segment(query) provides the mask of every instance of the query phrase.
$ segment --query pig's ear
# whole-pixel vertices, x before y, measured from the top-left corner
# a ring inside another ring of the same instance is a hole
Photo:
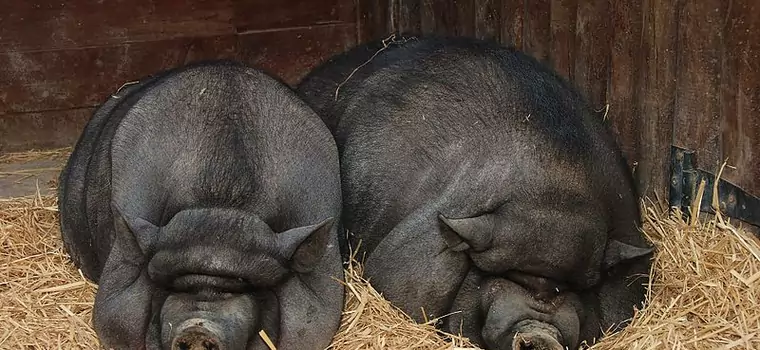
[[[441,214],[437,214],[440,222],[441,233],[448,247],[454,251],[462,251],[471,249],[477,252],[487,250],[491,245],[494,225],[492,216],[487,214],[469,218],[453,219],[447,218]]]
[[[283,257],[291,262],[291,268],[295,271],[301,273],[306,273],[312,270],[321,259],[325,252],[327,244],[330,240],[330,233],[335,219],[331,217],[317,224],[295,228],[276,234],[276,246],[279,254]]]
[[[604,258],[604,264],[605,268],[610,268],[624,261],[644,256],[652,252],[654,248],[644,248],[638,247],[612,239],[608,241]]]
[[[117,235],[116,239],[125,242],[137,242],[137,247],[142,253],[146,253],[151,247],[153,240],[157,237],[158,227],[144,219],[126,214],[121,210],[117,204],[112,202],[111,205],[115,229]]]

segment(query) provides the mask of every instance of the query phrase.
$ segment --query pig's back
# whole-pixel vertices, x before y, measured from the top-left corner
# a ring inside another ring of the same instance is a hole
[[[457,202],[464,212],[484,210],[508,190],[508,183],[516,181],[515,175],[526,158],[538,157],[535,145],[542,145],[540,152],[548,158],[562,157],[587,162],[599,129],[581,97],[554,73],[522,53],[485,42],[463,39],[422,38],[387,47],[358,69],[350,64],[318,69],[302,82],[298,91],[328,121],[341,151],[344,198],[349,228],[365,239],[368,248],[414,210],[427,205],[439,206]],[[349,51],[344,58],[335,58],[335,62],[355,63],[368,55],[368,47],[379,47],[376,43]],[[496,163],[504,171],[497,175],[488,167]],[[475,198],[472,193],[489,193],[488,198]]]
[[[129,111],[113,139],[112,152],[114,200],[124,206],[124,210],[157,224],[166,223],[178,210],[200,206],[234,207],[248,210],[262,218],[276,231],[288,229],[284,225],[307,225],[339,212],[340,200],[337,151],[328,131],[313,111],[283,84],[257,70],[237,65],[190,68],[167,79],[148,91]]]

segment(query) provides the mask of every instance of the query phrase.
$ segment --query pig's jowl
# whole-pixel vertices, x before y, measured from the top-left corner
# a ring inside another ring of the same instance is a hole
[[[302,81],[297,91],[325,121],[336,139],[341,160],[343,203],[342,221],[355,243],[361,241],[358,257],[366,254],[365,276],[388,299],[420,321],[423,308],[428,319],[455,313],[442,319],[442,327],[448,331],[463,334],[488,349],[563,349],[600,336],[602,330],[625,322],[644,298],[646,277],[651,263],[651,249],[639,230],[639,209],[631,175],[611,133],[575,89],[557,74],[525,54],[487,42],[461,38],[398,38],[393,42],[374,42],[359,46],[324,63]]]
[[[63,240],[67,251],[86,276],[99,284],[93,314],[95,330],[106,349],[268,349],[257,333],[263,329],[280,349],[324,349],[338,327],[343,300],[342,269],[336,235],[341,204],[338,153],[330,133],[314,112],[285,85],[255,69],[232,62],[215,60],[166,71],[121,89],[100,106],[84,130],[61,176],[59,199]]]

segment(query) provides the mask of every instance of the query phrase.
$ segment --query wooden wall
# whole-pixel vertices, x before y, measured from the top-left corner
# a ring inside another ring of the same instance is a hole
[[[74,143],[94,108],[123,84],[160,70],[196,60],[212,58],[236,58],[261,67],[289,83],[294,83],[312,67],[328,56],[343,51],[356,43],[356,6],[353,0],[213,0],[5,0],[0,13],[0,152],[25,149],[68,146]]]
[[[122,84],[158,70],[205,58],[232,57],[257,65],[292,84],[322,60],[359,42],[388,36],[392,31],[462,35],[491,38],[524,50],[551,65],[579,86],[601,114],[606,114],[643,190],[666,195],[670,144],[696,149],[700,167],[713,171],[725,157],[736,169],[727,169],[726,178],[760,196],[760,14],[760,0],[276,0],[69,0],[8,0],[0,13],[0,151],[72,145],[95,106]]]
[[[362,13],[359,30],[361,40],[386,36],[391,31],[464,35],[495,39],[523,50],[548,63],[575,83],[603,115],[605,111],[643,191],[651,195],[655,190],[661,195],[667,195],[669,151],[671,144],[696,149],[700,168],[714,171],[725,158],[736,169],[726,169],[724,177],[760,197],[760,0],[436,0],[359,0],[359,8]]]

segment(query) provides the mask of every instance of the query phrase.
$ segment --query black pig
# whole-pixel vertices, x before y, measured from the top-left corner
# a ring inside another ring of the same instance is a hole
[[[643,300],[652,250],[638,229],[640,217],[633,181],[612,135],[575,90],[559,76],[525,54],[484,41],[462,38],[401,38],[359,46],[324,63],[302,81],[297,92],[318,112],[335,136],[341,158],[344,226],[361,241],[359,255],[366,254],[365,272],[371,283],[401,309],[422,321],[421,309],[431,318],[456,313],[443,319],[444,329],[464,335],[489,349],[564,349],[599,336],[602,329],[621,324],[633,315],[633,307]]]
[[[337,221],[341,208],[338,153],[329,131],[315,114],[290,88],[259,71],[230,61],[212,61],[166,71],[120,90],[103,104],[88,123],[60,177],[59,208],[64,245],[76,265],[99,286],[95,300],[93,322],[101,344],[110,349],[268,349],[257,333],[263,329],[280,349],[322,349],[328,345],[339,324],[343,299],[342,268],[337,240]]]

